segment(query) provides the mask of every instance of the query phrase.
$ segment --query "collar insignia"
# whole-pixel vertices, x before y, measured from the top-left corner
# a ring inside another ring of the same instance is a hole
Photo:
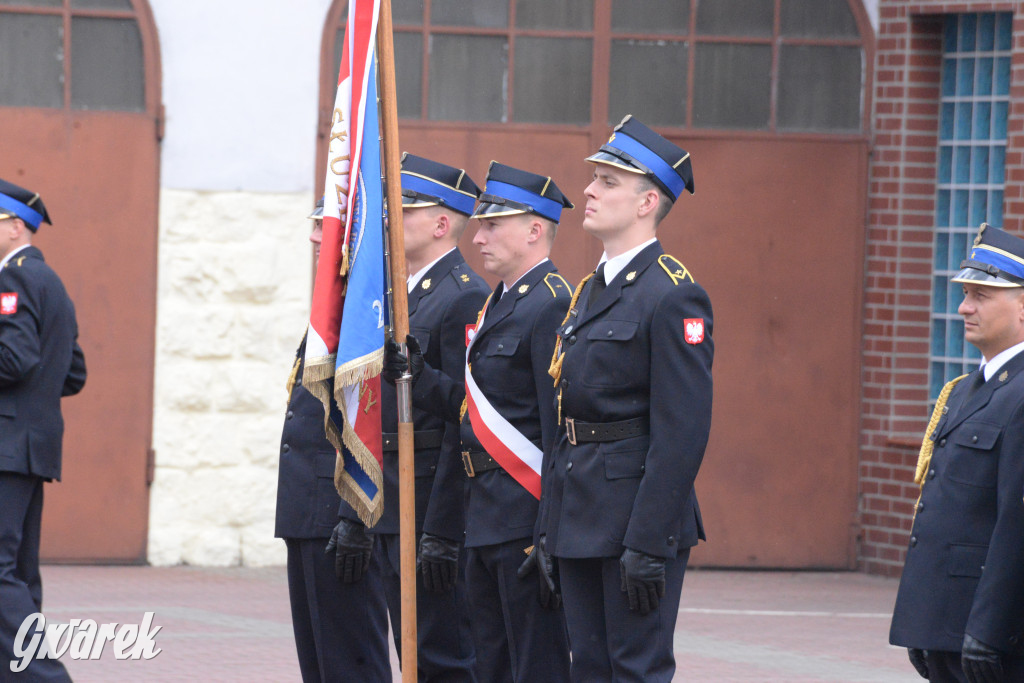
[[[1004,370],[999,376],[998,378],[1000,382],[1005,382],[1008,378],[1008,371]]]
[[[470,281],[470,277],[466,274],[461,274],[460,278],[462,282],[468,282]]]
[[[626,276],[626,281],[630,281],[630,282],[634,280],[636,276],[636,271],[630,271]]]
[[[521,294],[525,294],[528,290],[530,285],[524,284],[518,288],[518,293]]]
[[[431,285],[431,280],[428,278],[422,281],[421,287],[425,290],[429,289]]]

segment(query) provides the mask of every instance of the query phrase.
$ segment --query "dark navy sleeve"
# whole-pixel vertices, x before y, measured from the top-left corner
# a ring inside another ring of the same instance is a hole
[[[671,557],[677,549],[668,545],[665,531],[678,525],[680,512],[690,509],[678,503],[689,496],[704,454],[710,428],[712,401],[712,365],[713,353],[711,304],[703,288],[693,283],[683,283],[666,293],[656,307],[651,324],[650,341],[650,441],[643,477],[633,505],[623,544],[627,547],[657,556]],[[697,320],[701,322],[700,341],[697,340]]]
[[[987,645],[1003,652],[1020,648],[1020,642],[1024,634],[1024,591],[1024,503],[1020,497],[1024,485],[1024,417],[1024,401],[1013,412],[1004,432],[997,465],[996,517],[983,567],[964,632]],[[965,518],[974,511],[964,511]],[[986,456],[977,455],[978,460]]]
[[[453,540],[461,540],[465,526],[463,497],[465,474],[462,464],[460,447],[458,407],[447,404],[444,417],[446,433],[451,432],[454,436],[446,436],[439,458],[423,526],[425,532]],[[441,367],[432,370],[442,377],[447,388],[448,402],[461,404],[464,391],[455,391],[454,387],[463,387],[466,355],[466,326],[474,324],[488,292],[482,289],[466,289],[461,291],[445,312],[441,326]]]

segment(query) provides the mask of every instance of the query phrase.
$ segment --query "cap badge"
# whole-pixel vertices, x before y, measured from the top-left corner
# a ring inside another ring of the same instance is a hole
[[[690,344],[694,345],[699,344],[704,340],[704,322],[702,318],[684,319],[685,333],[685,341]]]
[[[636,276],[636,271],[631,271],[626,275],[625,279],[630,282],[634,280]]]
[[[425,290],[429,289],[431,285],[431,280],[428,278],[423,280],[421,287]]]
[[[524,284],[518,288],[518,293],[521,294],[525,294],[528,290],[530,285]]]

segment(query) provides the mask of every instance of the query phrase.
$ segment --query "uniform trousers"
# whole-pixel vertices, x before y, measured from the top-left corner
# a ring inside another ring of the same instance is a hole
[[[422,683],[474,682],[474,658],[470,628],[469,609],[465,592],[464,569],[466,553],[460,553],[459,577],[453,591],[442,593],[428,592],[418,580],[416,589],[418,650],[417,654],[418,680]],[[396,649],[401,655],[401,610],[400,535],[379,533],[375,546],[388,605]]]
[[[569,678],[569,655],[567,635],[562,610],[547,610],[539,604],[537,575],[533,573],[522,580],[515,574],[527,555],[523,551],[532,544],[528,538],[498,544],[467,548],[466,581],[472,613],[471,619],[477,666],[477,679],[482,683],[564,683]]]
[[[5,676],[16,676],[19,681],[34,682],[71,681],[64,667],[58,660],[44,659],[33,659],[26,669],[14,675],[9,668],[11,661],[22,659],[13,652],[18,631],[26,618],[41,611],[42,597],[42,586],[39,568],[39,551],[43,497],[43,478],[0,471],[0,680],[5,680]]]
[[[936,651],[928,651],[926,658],[930,681],[934,683],[966,683],[967,680],[962,670],[960,660],[960,652]],[[1024,683],[1024,658],[1019,657],[1003,658],[1004,683]]]
[[[324,553],[328,538],[316,539],[285,539],[287,550],[287,569],[293,625],[302,680],[306,683],[364,683],[391,683],[392,677],[387,639],[387,608],[375,558],[371,557],[371,567],[361,580],[350,584],[339,582],[334,571],[334,553]]]
[[[680,550],[676,558],[667,561],[665,594],[657,608],[645,615],[629,609],[628,594],[622,591],[619,558],[556,559],[573,656],[571,680],[575,683],[591,682],[650,683],[671,681],[676,671],[673,648],[674,632],[689,549]]]

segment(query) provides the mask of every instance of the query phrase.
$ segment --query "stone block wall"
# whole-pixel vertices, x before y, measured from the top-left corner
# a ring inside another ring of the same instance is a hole
[[[273,537],[278,455],[286,398],[285,387],[295,352],[308,321],[312,276],[312,252],[309,240],[310,193],[195,192],[164,189],[161,194],[154,432],[155,469],[150,498],[149,561],[155,565],[191,564],[211,566],[284,564],[284,543]]]

